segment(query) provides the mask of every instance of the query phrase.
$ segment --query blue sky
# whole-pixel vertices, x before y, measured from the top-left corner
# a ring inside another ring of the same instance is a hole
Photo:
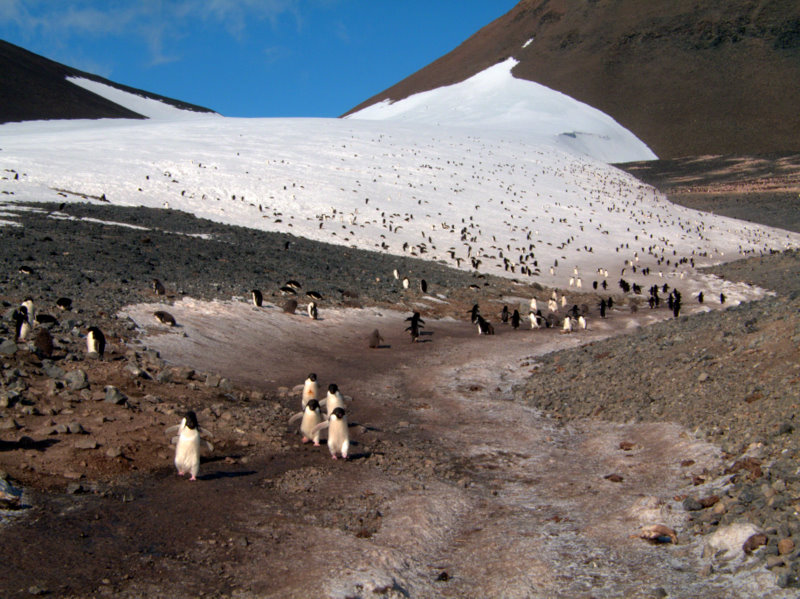
[[[336,117],[452,50],[476,31],[513,8],[517,0],[0,0],[0,38],[62,63],[109,78],[120,83],[211,108],[227,116],[256,117],[308,116],[313,117]]]

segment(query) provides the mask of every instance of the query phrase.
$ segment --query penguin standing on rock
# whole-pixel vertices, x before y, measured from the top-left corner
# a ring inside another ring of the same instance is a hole
[[[101,330],[97,326],[93,326],[88,329],[86,338],[87,342],[87,355],[101,359],[103,358],[106,342],[105,337]]]
[[[189,472],[191,481],[195,481],[199,471],[201,443],[205,445],[209,450],[213,452],[213,445],[201,437],[209,433],[200,428],[194,411],[188,410],[180,424],[167,429],[167,434],[177,429],[179,434],[171,440],[176,444],[176,449],[174,461],[179,477]]]
[[[319,435],[321,429],[328,428],[328,437],[327,444],[330,452],[333,459],[337,459],[339,454],[345,461],[348,457],[349,443],[349,436],[348,423],[345,410],[339,406],[331,412],[329,419],[316,425],[311,433]]]
[[[319,431],[314,432],[315,427],[323,421],[320,409],[320,403],[315,399],[310,399],[307,403],[302,411],[293,415],[289,421],[290,424],[298,419],[302,418],[300,427],[300,431],[303,436],[302,443],[306,443],[313,441],[314,446],[319,446]]]

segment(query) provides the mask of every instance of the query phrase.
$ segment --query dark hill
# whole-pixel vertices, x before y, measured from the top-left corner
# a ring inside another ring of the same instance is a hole
[[[456,49],[407,78],[354,108],[351,112],[386,99],[399,100],[415,93],[459,82],[512,55],[519,63],[512,72],[516,77],[535,81],[564,93],[608,113],[651,147],[662,158],[707,154],[747,154],[795,151],[800,143],[800,6],[796,0],[729,0],[723,3],[676,0],[669,2],[644,2],[640,0],[522,0],[514,9],[477,32]]]
[[[115,83],[101,77],[60,64],[2,40],[0,42],[0,123],[33,120],[64,119],[133,118],[146,118],[113,102],[69,82],[66,77],[81,77],[102,83],[130,93],[164,102],[182,109],[203,112],[213,112],[207,109]]]

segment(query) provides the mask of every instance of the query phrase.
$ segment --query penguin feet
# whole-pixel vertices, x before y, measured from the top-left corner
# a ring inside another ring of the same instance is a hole
[[[182,471],[178,471],[177,475],[181,477],[186,473]]]
[[[305,444],[306,443],[310,442],[310,439],[306,437],[303,437],[301,441]]]
[[[191,481],[195,481],[197,480],[195,475],[192,475],[189,480]]]
[[[314,444],[315,447],[319,447],[320,445],[321,444],[317,441],[315,441]]]

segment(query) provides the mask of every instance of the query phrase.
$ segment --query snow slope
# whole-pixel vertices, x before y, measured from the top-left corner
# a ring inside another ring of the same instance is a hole
[[[512,57],[460,83],[416,94],[396,102],[382,101],[346,117],[351,119],[384,120],[431,126],[456,126],[478,130],[501,131],[536,144],[547,143],[609,163],[657,159],[656,155],[640,140],[606,114],[590,106],[540,84],[512,77],[511,70],[517,63]]]
[[[653,189],[609,165],[542,142],[534,143],[503,131],[357,119],[234,119],[189,113],[179,119],[8,123],[0,128],[0,201],[82,201],[92,197],[127,206],[172,207],[220,222],[295,235],[365,249],[440,261],[449,265],[565,287],[581,285],[586,288],[606,275],[614,289],[620,273],[647,286],[675,278],[686,292],[728,285],[697,276],[689,261],[700,266],[758,252],[800,246],[800,235],[674,206]],[[732,301],[753,292],[725,290]],[[641,275],[644,267],[652,269],[648,278]]]

